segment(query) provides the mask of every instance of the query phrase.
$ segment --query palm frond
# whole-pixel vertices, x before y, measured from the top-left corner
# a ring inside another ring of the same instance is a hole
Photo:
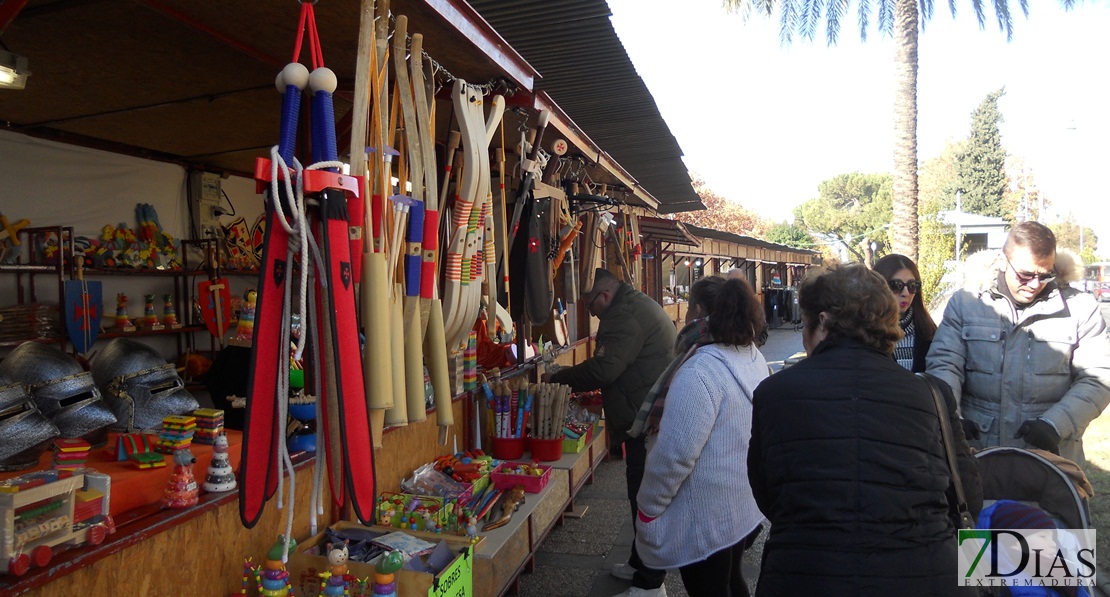
[[[926,22],[932,18],[933,14],[933,4],[932,0],[919,0],[918,4],[919,6],[919,20],[923,29]]]
[[[893,35],[894,29],[894,0],[880,0],[878,12],[878,30],[882,33]]]
[[[799,26],[799,8],[798,1],[792,0],[784,0],[779,4],[780,16],[780,36],[781,42],[785,45],[790,44],[793,38],[793,33]]]
[[[870,20],[871,0],[860,0],[858,14],[858,22],[860,30],[861,40],[866,41],[868,27]]]
[[[956,0],[950,0],[948,2],[951,15],[955,18],[957,14],[957,9]],[[1023,2],[1026,0],[1022,0]]]
[[[817,24],[820,19],[822,9],[824,4],[824,0],[807,0],[804,4],[804,9],[800,26],[801,27],[799,32],[804,38],[812,41],[815,35]]]
[[[972,0],[972,5],[975,12],[980,29],[985,28],[985,15],[984,8],[982,0]]]
[[[1012,41],[1013,31],[1013,25],[1012,16],[1009,9],[1009,4],[1008,0],[994,0],[996,17],[1000,31],[1004,31],[1007,36],[1007,41]]]
[[[1029,9],[1028,0],[1020,0],[1019,4],[1025,17],[1028,18],[1029,14]],[[1065,9],[1070,9],[1073,4],[1073,0],[1061,0],[1061,3],[1064,5]]]
[[[826,17],[826,35],[830,46],[836,43],[842,19],[849,6],[849,0],[830,0],[827,10]]]

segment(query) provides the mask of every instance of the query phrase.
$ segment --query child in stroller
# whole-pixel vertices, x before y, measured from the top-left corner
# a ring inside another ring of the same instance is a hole
[[[995,447],[976,453],[984,495],[984,507],[979,516],[978,527],[996,529],[1090,529],[1089,510],[1087,500],[1094,494],[1091,485],[1080,468],[1069,461],[1048,452],[1010,447]],[[1000,595],[1018,597],[1089,597],[1092,593],[1088,587],[1007,586],[1001,589]]]

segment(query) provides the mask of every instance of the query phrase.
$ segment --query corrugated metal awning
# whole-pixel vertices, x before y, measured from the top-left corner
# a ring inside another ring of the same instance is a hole
[[[701,246],[701,241],[690,233],[684,223],[674,220],[646,216],[642,216],[638,219],[641,235],[657,241],[697,247]]]
[[[509,2],[502,0],[471,0],[470,4],[541,74],[534,87],[546,92],[587,135],[634,177],[639,185],[658,200],[661,214],[705,208],[692,186],[688,170],[682,160],[682,151],[659,111],[654,99],[632,64],[609,19],[611,12],[605,0],[521,0]]]

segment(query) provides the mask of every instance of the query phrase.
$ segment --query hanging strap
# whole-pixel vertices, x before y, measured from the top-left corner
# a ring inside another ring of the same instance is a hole
[[[950,503],[950,508],[958,519],[960,528],[975,528],[976,524],[968,509],[967,502],[956,458],[953,436],[947,408],[937,379],[925,373],[916,373],[929,387],[940,423],[945,452],[956,502],[954,506]]]
[[[299,62],[303,39],[307,31],[312,67],[314,69],[325,66],[314,14],[314,2],[302,2],[297,32],[297,36],[293,50],[291,62]]]

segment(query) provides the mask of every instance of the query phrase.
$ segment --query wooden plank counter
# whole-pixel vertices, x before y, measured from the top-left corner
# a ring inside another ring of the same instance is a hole
[[[607,441],[603,426],[581,453],[564,455],[560,460],[542,463],[552,467],[550,482],[537,494],[526,494],[525,501],[506,526],[483,534],[485,539],[475,552],[474,577],[474,592],[477,597],[500,597],[516,587],[520,573],[531,568],[535,554],[555,526],[560,525],[576,494],[592,477],[594,469],[607,456]]]

